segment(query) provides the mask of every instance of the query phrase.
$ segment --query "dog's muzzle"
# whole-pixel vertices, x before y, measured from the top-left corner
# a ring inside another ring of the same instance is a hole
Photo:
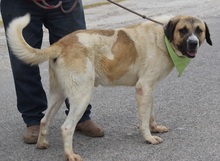
[[[189,57],[194,58],[196,56],[197,50],[199,46],[199,40],[193,33],[192,35],[188,37],[187,42],[187,53]]]

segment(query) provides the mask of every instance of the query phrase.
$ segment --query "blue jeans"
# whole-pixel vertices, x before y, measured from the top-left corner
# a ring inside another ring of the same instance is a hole
[[[43,24],[49,31],[49,39],[50,45],[57,41],[61,38],[70,33],[79,29],[84,29],[86,28],[83,8],[81,0],[77,5],[75,9],[70,14],[65,14],[59,9],[46,10],[39,7],[30,0],[1,0],[1,12],[4,25],[6,31],[9,24],[14,18],[25,15],[27,13],[31,13],[31,21],[29,25],[23,30],[23,35],[28,44],[36,48],[40,48],[42,44],[43,31],[42,28]],[[27,126],[28,127],[34,125],[39,125],[40,121],[44,115],[42,111],[45,111],[47,107],[47,101],[46,94],[42,86],[40,73],[39,66],[31,66],[24,63],[15,57],[15,56],[8,46],[9,51],[9,55],[13,74],[17,98],[17,107],[19,111],[22,115],[22,117]],[[90,119],[90,115],[91,105],[89,105],[83,116],[80,121],[81,122]],[[73,0],[62,0],[64,9],[68,10],[73,4]],[[56,5],[60,0],[49,0],[48,3]],[[68,100],[66,100],[67,109],[69,106]]]

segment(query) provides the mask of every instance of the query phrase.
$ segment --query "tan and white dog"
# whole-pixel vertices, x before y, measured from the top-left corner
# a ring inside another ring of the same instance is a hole
[[[77,123],[82,116],[90,100],[94,86],[100,85],[109,86],[135,86],[138,106],[139,126],[145,140],[152,144],[157,144],[162,142],[161,138],[157,136],[153,136],[150,132],[167,132],[168,128],[156,124],[153,107],[153,92],[158,82],[170,73],[174,65],[168,53],[164,40],[166,34],[177,55],[181,56],[184,55],[190,58],[194,58],[198,48],[205,39],[211,46],[212,44],[208,28],[205,22],[198,18],[187,16],[178,16],[170,19],[170,17],[158,19],[167,25],[164,26],[149,21],[128,27],[111,30],[82,30],[71,33],[47,48],[43,49],[36,49],[29,46],[23,38],[22,31],[30,21],[30,15],[28,14],[14,20],[10,25],[7,30],[8,41],[10,45],[11,49],[18,58],[29,64],[39,64],[49,59],[50,91],[49,106],[44,117],[41,121],[40,131],[37,146],[39,148],[48,148],[48,130],[50,122],[66,98],[69,98],[70,106],[70,112],[61,128],[66,159],[70,161],[78,161],[83,159],[73,152],[72,143],[74,131]]]

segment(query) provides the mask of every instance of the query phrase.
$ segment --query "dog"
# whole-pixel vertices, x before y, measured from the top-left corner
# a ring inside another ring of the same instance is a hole
[[[194,58],[200,45],[205,41],[212,46],[209,30],[207,24],[199,18],[188,16],[165,17],[157,19],[163,22],[165,26],[148,21],[127,27],[110,30],[80,30],[72,33],[64,37],[57,42],[46,48],[42,49],[33,48],[27,44],[22,35],[22,30],[27,26],[30,21],[30,15],[26,14],[25,16],[17,18],[11,22],[7,30],[8,43],[11,49],[17,57],[26,63],[33,65],[39,64],[49,60],[50,91],[50,95],[48,108],[41,122],[37,148],[48,148],[48,129],[52,119],[67,97],[70,103],[70,111],[64,123],[61,128],[64,146],[65,157],[69,161],[79,161],[83,158],[73,152],[72,142],[75,129],[77,123],[82,116],[90,100],[92,93],[94,87],[98,85],[109,86],[134,86],[136,90],[136,94],[138,106],[138,114],[139,126],[145,140],[152,144],[158,144],[163,141],[160,137],[152,135],[153,132],[167,132],[168,128],[164,126],[156,124],[153,106],[153,92],[158,82],[167,76],[174,68],[174,64],[171,59],[164,41],[165,35],[178,56],[185,56],[190,58]]]

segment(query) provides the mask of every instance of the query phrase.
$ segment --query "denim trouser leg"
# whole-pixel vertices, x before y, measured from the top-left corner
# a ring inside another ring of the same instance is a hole
[[[76,7],[73,12],[72,12],[69,14],[63,14],[59,8],[57,12],[57,10],[52,10],[47,12],[47,16],[51,17],[49,18],[47,18],[44,22],[45,27],[48,28],[49,32],[49,39],[51,44],[52,44],[57,41],[64,36],[74,31],[82,29],[86,29],[86,26],[84,14],[82,3],[83,2],[79,1],[80,2]],[[79,122],[82,122],[90,119],[91,110],[92,106],[89,104],[87,108]],[[72,6],[73,0],[63,0],[63,6],[65,10],[67,10]],[[68,99],[65,100],[66,107],[67,105],[68,110],[66,110],[66,114],[68,114],[69,109],[70,105]],[[53,3],[56,4],[56,3],[57,2]]]
[[[43,112],[47,107],[47,101],[45,92],[42,86],[40,72],[38,66],[31,66],[24,63],[16,58],[9,48],[9,55],[14,79],[15,87],[17,98],[17,107],[19,111],[22,115],[24,121],[28,126],[35,125],[39,124],[40,121],[43,116]],[[22,16],[28,12],[27,8],[33,12],[37,11],[31,8],[32,3],[29,1],[25,4],[22,0],[1,0],[1,12],[4,24],[5,30],[11,21],[14,17]],[[24,37],[29,44],[34,47],[40,48],[42,40],[42,24],[38,23],[34,24],[32,23],[23,31]]]
[[[24,29],[23,33],[24,37],[28,44],[36,48],[40,48],[41,46],[43,33],[42,28],[43,23],[49,30],[49,38],[51,44],[55,42],[67,34],[73,31],[80,29],[85,29],[85,24],[84,15],[81,4],[78,4],[76,8],[73,13],[67,14],[63,14],[60,9],[52,10],[46,10],[42,9],[35,5],[32,1],[28,0],[1,0],[1,12],[4,24],[5,30],[11,21],[11,20],[16,17],[22,16],[27,13],[31,13],[31,21],[29,25]],[[9,54],[11,63],[15,86],[17,98],[17,107],[19,111],[22,115],[22,117],[27,126],[35,125],[39,124],[40,120],[44,116],[43,111],[45,111],[47,107],[47,102],[46,95],[41,82],[41,78],[39,68],[38,66],[31,66],[24,63],[16,58],[9,48]],[[89,119],[90,111],[90,104],[81,120]],[[68,8],[72,6],[72,0],[63,0],[64,7]],[[54,0],[53,3],[57,3],[59,0]]]

